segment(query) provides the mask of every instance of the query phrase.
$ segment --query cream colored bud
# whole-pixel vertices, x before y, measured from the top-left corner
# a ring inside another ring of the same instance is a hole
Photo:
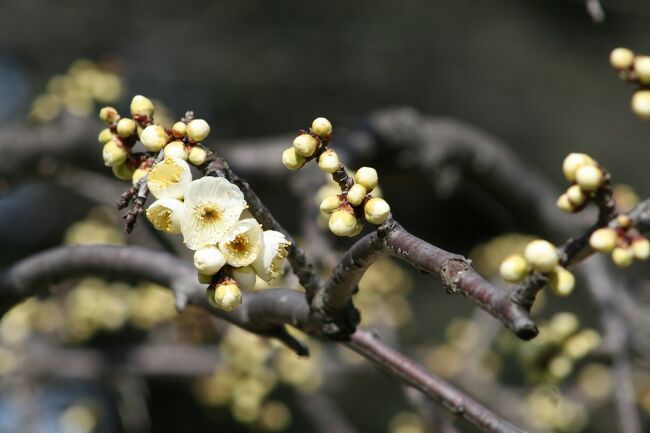
[[[172,128],[172,134],[175,138],[180,139],[185,137],[186,135],[187,128],[187,124],[181,121],[179,121],[174,124]]]
[[[529,267],[527,262],[523,256],[519,255],[510,255],[501,264],[499,270],[501,277],[506,281],[512,283],[517,283],[523,280],[529,272]]]
[[[102,144],[106,144],[106,143],[114,138],[114,136],[112,132],[109,128],[105,128],[99,133],[98,137],[98,141]]]
[[[157,152],[161,150],[166,145],[169,138],[165,130],[162,126],[158,125],[148,125],[143,131],[140,136],[140,140],[147,151],[153,152]]]
[[[210,302],[215,306],[226,311],[231,311],[241,304],[242,300],[242,295],[240,290],[236,283],[233,279],[228,279],[217,285],[213,292],[211,289],[208,294]]]
[[[366,187],[356,182],[349,190],[347,194],[347,198],[349,203],[353,206],[358,206],[362,203],[366,196],[367,192]]]
[[[602,185],[604,181],[604,177],[601,169],[593,165],[586,165],[579,168],[576,172],[576,181],[579,187],[583,190],[587,192],[592,192],[597,190]]]
[[[306,157],[310,156],[314,153],[316,149],[318,144],[318,140],[310,134],[302,134],[294,139],[293,143],[293,147],[298,154]]]
[[[116,126],[117,132],[120,137],[125,138],[129,137],[135,134],[137,127],[136,122],[129,118],[123,118],[118,121]]]
[[[594,250],[599,252],[608,253],[612,251],[615,247],[617,242],[618,236],[617,232],[611,228],[601,228],[594,231],[590,237],[589,241],[590,245]]]
[[[373,224],[381,224],[386,221],[390,214],[390,207],[386,201],[380,198],[374,197],[367,201],[364,207],[365,220]]]
[[[116,122],[120,119],[120,115],[114,107],[107,106],[100,109],[99,116],[100,120],[110,125],[111,124]]]
[[[203,273],[198,272],[197,275],[198,280],[200,284],[210,284],[212,280],[213,276],[214,275],[201,274]]]
[[[200,165],[204,164],[207,158],[207,154],[206,149],[199,145],[194,145],[191,149],[188,156],[189,162],[196,166],[200,166]]]
[[[112,170],[115,177],[121,180],[131,180],[133,176],[135,170],[133,166],[125,162],[121,164],[112,166]]]
[[[620,267],[623,268],[629,267],[633,262],[634,258],[634,253],[632,249],[627,247],[616,247],[612,252],[612,259],[615,264]]]
[[[329,196],[324,199],[323,200],[320,205],[320,210],[326,214],[330,214],[337,210],[340,207],[341,203],[340,197],[335,195],[336,196]]]
[[[593,159],[587,155],[583,153],[570,153],[563,161],[562,169],[565,176],[567,180],[571,181],[575,180],[576,171],[581,167],[585,165],[593,165],[594,163]]]
[[[587,199],[587,195],[584,192],[579,185],[573,185],[567,189],[566,195],[571,204],[577,207],[583,205]]]
[[[378,183],[378,176],[377,172],[374,168],[368,167],[360,167],[355,174],[355,181],[359,184],[363,185],[369,192],[373,190],[377,185]]]
[[[337,153],[331,149],[327,149],[319,156],[318,163],[319,167],[325,172],[330,174],[335,172],[339,169],[340,163]]]
[[[311,129],[312,132],[322,138],[327,138],[332,132],[332,126],[331,122],[327,119],[323,117],[318,117],[312,122]]]
[[[201,119],[195,119],[190,121],[187,125],[186,130],[186,134],[190,142],[194,143],[202,141],[206,139],[210,132],[210,126],[205,120]]]
[[[575,286],[575,278],[571,272],[562,267],[558,266],[549,276],[549,286],[554,293],[559,296],[568,296],[573,290]]]
[[[195,268],[201,273],[208,275],[215,275],[226,263],[225,257],[219,249],[215,246],[206,246],[206,247],[196,250],[193,259]]]
[[[143,177],[149,173],[150,169],[151,168],[137,168],[134,172],[132,178],[132,184],[135,186]]]
[[[102,154],[105,165],[112,167],[116,165],[119,165],[125,162],[128,156],[128,152],[121,144],[118,139],[112,139],[104,145]]]
[[[356,223],[355,228],[348,236],[349,237],[354,237],[361,233],[364,227],[363,221],[359,219],[356,219]]]
[[[573,205],[570,201],[568,195],[565,193],[561,195],[560,196],[556,202],[557,207],[563,211],[569,213],[571,213],[575,211],[575,209]]]
[[[639,79],[642,84],[650,84],[650,56],[637,56],[634,61],[634,69]]]
[[[348,236],[352,234],[356,228],[356,218],[353,213],[347,210],[339,210],[332,213],[329,219],[328,225],[331,232],[338,236]]]
[[[541,239],[532,241],[525,247],[524,257],[533,269],[543,273],[547,273],[553,271],[557,266],[559,262],[559,256],[555,246],[547,241]]]
[[[242,267],[234,267],[230,268],[230,272],[231,276],[237,283],[240,289],[244,291],[249,291],[254,289],[257,278],[256,270],[250,265]]]
[[[634,61],[634,54],[629,48],[620,47],[613,50],[610,54],[609,60],[611,65],[616,69],[628,69],[633,65]]]
[[[304,157],[298,153],[294,147],[292,147],[285,150],[282,155],[282,161],[286,168],[290,170],[297,170],[303,166],[305,162]]]
[[[188,159],[188,153],[186,149],[185,143],[179,140],[175,140],[167,144],[164,148],[164,157],[174,157],[186,160]]]
[[[639,90],[634,93],[631,104],[633,112],[639,117],[644,120],[650,120],[650,90]]]
[[[650,256],[650,242],[646,237],[641,237],[633,240],[631,246],[633,253],[635,258],[639,260],[647,260]]]
[[[151,100],[141,95],[137,95],[133,97],[130,106],[130,110],[132,115],[146,116],[152,119],[154,112],[154,105]]]

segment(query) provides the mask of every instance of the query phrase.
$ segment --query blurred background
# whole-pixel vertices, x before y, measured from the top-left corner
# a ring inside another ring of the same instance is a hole
[[[219,1],[215,0],[153,1],[4,0],[0,4],[0,191],[0,264],[5,267],[32,253],[64,243],[123,243],[178,248],[177,239],[159,239],[143,220],[132,235],[122,234],[120,212],[112,205],[129,183],[116,181],[101,160],[96,111],[106,103],[125,110],[133,94],[144,94],[160,103],[158,112],[174,120],[190,108],[213,126],[208,145],[226,155],[291,231],[309,238],[298,215],[307,211],[321,184],[306,192],[268,151],[290,146],[291,134],[321,115],[331,119],[337,134],[333,145],[357,165],[379,166],[382,188],[398,219],[412,232],[448,250],[471,256],[485,276],[492,277],[502,256],[522,248],[533,233],[474,186],[458,180],[452,188],[437,185],[426,172],[406,170],[408,164],[384,158],[378,149],[365,153],[356,134],[367,130],[371,114],[390,107],[411,107],[424,115],[460,120],[487,132],[558,189],[565,187],[559,166],[566,153],[584,150],[605,165],[618,183],[632,186],[626,197],[650,195],[643,162],[650,157],[650,128],[630,112],[630,99],[635,87],[618,80],[607,59],[617,45],[650,54],[650,3],[642,0],[603,1],[606,20],[596,25],[579,0],[409,1]],[[176,315],[168,292],[146,284],[84,279],[62,287],[55,297],[31,300],[9,313],[0,324],[0,432],[91,432],[324,431],[421,433],[445,426],[448,418],[346,352],[314,340],[314,359],[301,361],[284,349],[229,328],[194,310]],[[358,301],[366,325],[517,424],[539,432],[617,432],[612,395],[614,382],[607,363],[591,356],[600,339],[592,303],[579,287],[569,299],[545,296],[537,318],[548,330],[538,342],[521,344],[464,299],[446,295],[439,281],[388,261],[370,271]],[[650,362],[640,349],[634,365],[636,404],[646,428],[650,425]],[[647,265],[637,264],[623,275],[641,306],[650,301]],[[326,270],[333,258],[315,249],[316,261]],[[462,422],[455,423],[460,432],[476,431]],[[347,244],[328,239],[334,248]]]

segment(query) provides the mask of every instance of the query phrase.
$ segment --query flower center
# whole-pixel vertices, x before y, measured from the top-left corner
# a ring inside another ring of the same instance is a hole
[[[221,218],[221,214],[220,210],[214,207],[205,205],[199,209],[198,213],[200,218],[203,222],[208,224],[213,223]]]
[[[236,253],[245,253],[247,250],[249,242],[248,237],[240,234],[236,235],[234,239],[228,243],[228,248],[232,251]]]

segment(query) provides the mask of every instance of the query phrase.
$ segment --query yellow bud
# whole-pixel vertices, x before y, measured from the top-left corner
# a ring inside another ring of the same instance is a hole
[[[632,223],[632,220],[626,215],[622,214],[617,216],[616,221],[621,227],[625,228],[629,227]]]
[[[205,163],[207,156],[206,149],[199,145],[194,145],[191,149],[188,156],[189,162],[196,166],[199,166]]]
[[[512,283],[517,283],[523,280],[530,270],[527,262],[523,256],[519,255],[510,255],[501,264],[499,270],[501,277],[506,281]]]
[[[205,120],[201,119],[194,119],[187,124],[186,130],[186,134],[190,142],[194,143],[199,142],[206,139],[210,131],[210,126]]]
[[[124,164],[115,165],[111,168],[115,177],[121,180],[131,180],[133,176],[134,169],[131,165],[127,163],[122,163]]]
[[[575,180],[576,171],[581,167],[585,165],[593,165],[594,163],[593,159],[587,155],[583,153],[570,153],[563,161],[562,169],[565,176],[567,180],[571,181]]]
[[[650,84],[650,56],[637,56],[634,62],[634,69],[639,79],[642,84]]]
[[[242,300],[242,295],[240,290],[235,281],[231,279],[228,279],[217,285],[214,291],[210,290],[208,295],[212,305],[217,307],[226,311],[231,311],[241,304]]]
[[[542,239],[532,241],[527,245],[524,254],[525,258],[532,268],[540,272],[545,273],[551,272],[557,267],[559,260],[559,256],[554,245]]]
[[[631,67],[634,62],[634,53],[627,48],[620,47],[613,50],[610,54],[610,64],[616,69],[627,69]]]
[[[134,120],[128,118],[121,118],[117,123],[117,132],[120,137],[125,138],[129,137],[135,134],[137,126]]]
[[[165,130],[162,126],[158,125],[148,125],[142,132],[140,136],[140,140],[147,151],[154,152],[158,152],[166,145],[169,138]]]
[[[353,206],[359,206],[363,201],[367,193],[366,187],[358,183],[352,186],[348,192],[347,195],[348,202]]]
[[[631,248],[623,247],[616,247],[612,252],[612,259],[615,264],[620,267],[623,268],[629,267],[633,262],[634,258],[634,253]]]
[[[225,265],[226,259],[219,249],[215,246],[208,246],[197,250],[194,254],[193,260],[195,268],[201,273],[207,275],[214,275]]]
[[[341,200],[340,200],[339,196],[328,196],[321,202],[320,206],[320,210],[326,214],[330,214],[337,210],[341,204]]]
[[[179,121],[174,124],[172,128],[172,134],[175,138],[180,139],[185,137],[187,128],[187,124],[183,122]]]
[[[566,194],[568,198],[572,205],[577,206],[582,206],[587,200],[587,196],[581,188],[577,185],[573,185],[567,189]]]
[[[561,195],[560,196],[556,202],[557,207],[563,211],[569,213],[571,213],[575,211],[575,209],[573,205],[570,201],[568,195],[565,193]]]
[[[113,139],[114,135],[113,134],[109,128],[105,128],[100,132],[98,136],[98,140],[101,144],[105,144],[109,141]]]
[[[583,191],[590,192],[596,191],[602,185],[604,181],[604,177],[601,169],[593,165],[586,165],[579,168],[576,172],[576,181],[578,185]]]
[[[212,280],[213,276],[214,275],[211,275],[203,274],[199,272],[198,271],[197,276],[199,283],[204,284],[210,284]]]
[[[358,235],[363,229],[364,225],[362,220],[358,219],[356,219],[356,223],[355,228],[348,236],[349,237],[353,237]]]
[[[647,238],[641,237],[633,240],[631,246],[633,253],[635,258],[639,260],[647,260],[650,256],[650,242]]]
[[[573,290],[575,286],[575,278],[571,272],[562,267],[558,266],[549,276],[549,286],[554,293],[559,296],[568,296]]]
[[[322,153],[319,157],[318,162],[319,167],[325,172],[330,174],[335,172],[338,170],[340,163],[338,156],[334,150],[328,149]]]
[[[286,168],[290,170],[297,170],[303,166],[305,162],[305,160],[303,156],[297,153],[296,148],[292,147],[285,150],[282,155],[282,161]]]
[[[132,178],[132,183],[134,186],[138,183],[140,179],[149,173],[150,169],[151,168],[137,168],[134,172]]]
[[[363,185],[369,192],[373,190],[377,185],[378,183],[378,176],[377,172],[374,168],[368,167],[361,167],[355,174],[355,181],[359,184]]]
[[[596,251],[605,253],[609,253],[615,248],[618,236],[615,230],[610,228],[601,228],[594,231],[591,236],[589,242],[591,247]]]
[[[128,152],[126,150],[117,139],[112,139],[104,145],[103,150],[103,157],[105,165],[110,167],[121,164],[125,162],[128,156]]]
[[[632,111],[639,117],[644,120],[650,120],[650,90],[640,90],[635,92],[632,98]]]
[[[344,210],[339,210],[332,213],[330,217],[328,225],[331,232],[338,236],[348,236],[352,234],[356,228],[356,218],[350,211]]]
[[[317,147],[318,143],[316,138],[309,134],[302,134],[294,139],[293,143],[293,147],[299,155],[306,156],[311,156],[315,151]]]
[[[154,105],[151,100],[141,95],[137,95],[133,97],[130,106],[130,110],[132,115],[146,116],[152,119],[154,112]]]
[[[312,132],[322,138],[327,138],[331,134],[332,130],[332,126],[331,122],[327,119],[323,117],[318,117],[312,122],[311,129]]]
[[[164,157],[174,157],[186,160],[188,159],[188,153],[186,149],[185,143],[179,140],[175,140],[167,144],[164,148]]]
[[[100,109],[99,116],[100,120],[101,120],[108,124],[111,124],[118,121],[120,119],[120,115],[114,107],[107,106]]]
[[[373,224],[381,224],[386,221],[390,214],[390,207],[386,201],[380,198],[375,197],[367,201],[364,207],[365,220]]]

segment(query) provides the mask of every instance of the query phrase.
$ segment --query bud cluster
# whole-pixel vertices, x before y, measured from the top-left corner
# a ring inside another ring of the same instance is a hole
[[[340,186],[340,194],[332,195],[325,197],[320,204],[320,210],[329,217],[328,226],[331,232],[338,236],[354,237],[362,231],[365,222],[378,225],[384,223],[390,215],[390,207],[385,200],[371,193],[378,187],[378,173],[373,167],[362,167],[358,169],[353,178],[348,175],[336,152],[328,147],[332,137],[332,125],[326,118],[320,117],[313,121],[310,130],[301,130],[293,142],[293,146],[284,151],[282,157],[283,164],[290,170],[297,170],[313,159],[317,160],[319,168],[324,172],[331,175],[333,180]]]
[[[563,161],[562,168],[565,178],[573,184],[558,199],[556,203],[559,208],[564,211],[570,213],[577,212],[581,210],[595,197],[597,192],[606,184],[609,178],[609,174],[592,158],[588,155],[583,153],[570,153]]]
[[[595,230],[591,235],[589,241],[590,246],[596,251],[604,253],[610,254],[614,263],[621,268],[629,267],[635,259],[640,260],[647,260],[650,256],[650,241],[640,233],[633,227],[629,218],[625,215],[619,215],[614,222],[614,227],[606,227]]]
[[[636,54],[628,48],[620,48],[613,49],[610,55],[610,62],[612,66],[616,71],[621,79],[641,86],[634,94],[631,101],[631,107],[633,112],[639,117],[644,120],[650,120],[650,56]]]

